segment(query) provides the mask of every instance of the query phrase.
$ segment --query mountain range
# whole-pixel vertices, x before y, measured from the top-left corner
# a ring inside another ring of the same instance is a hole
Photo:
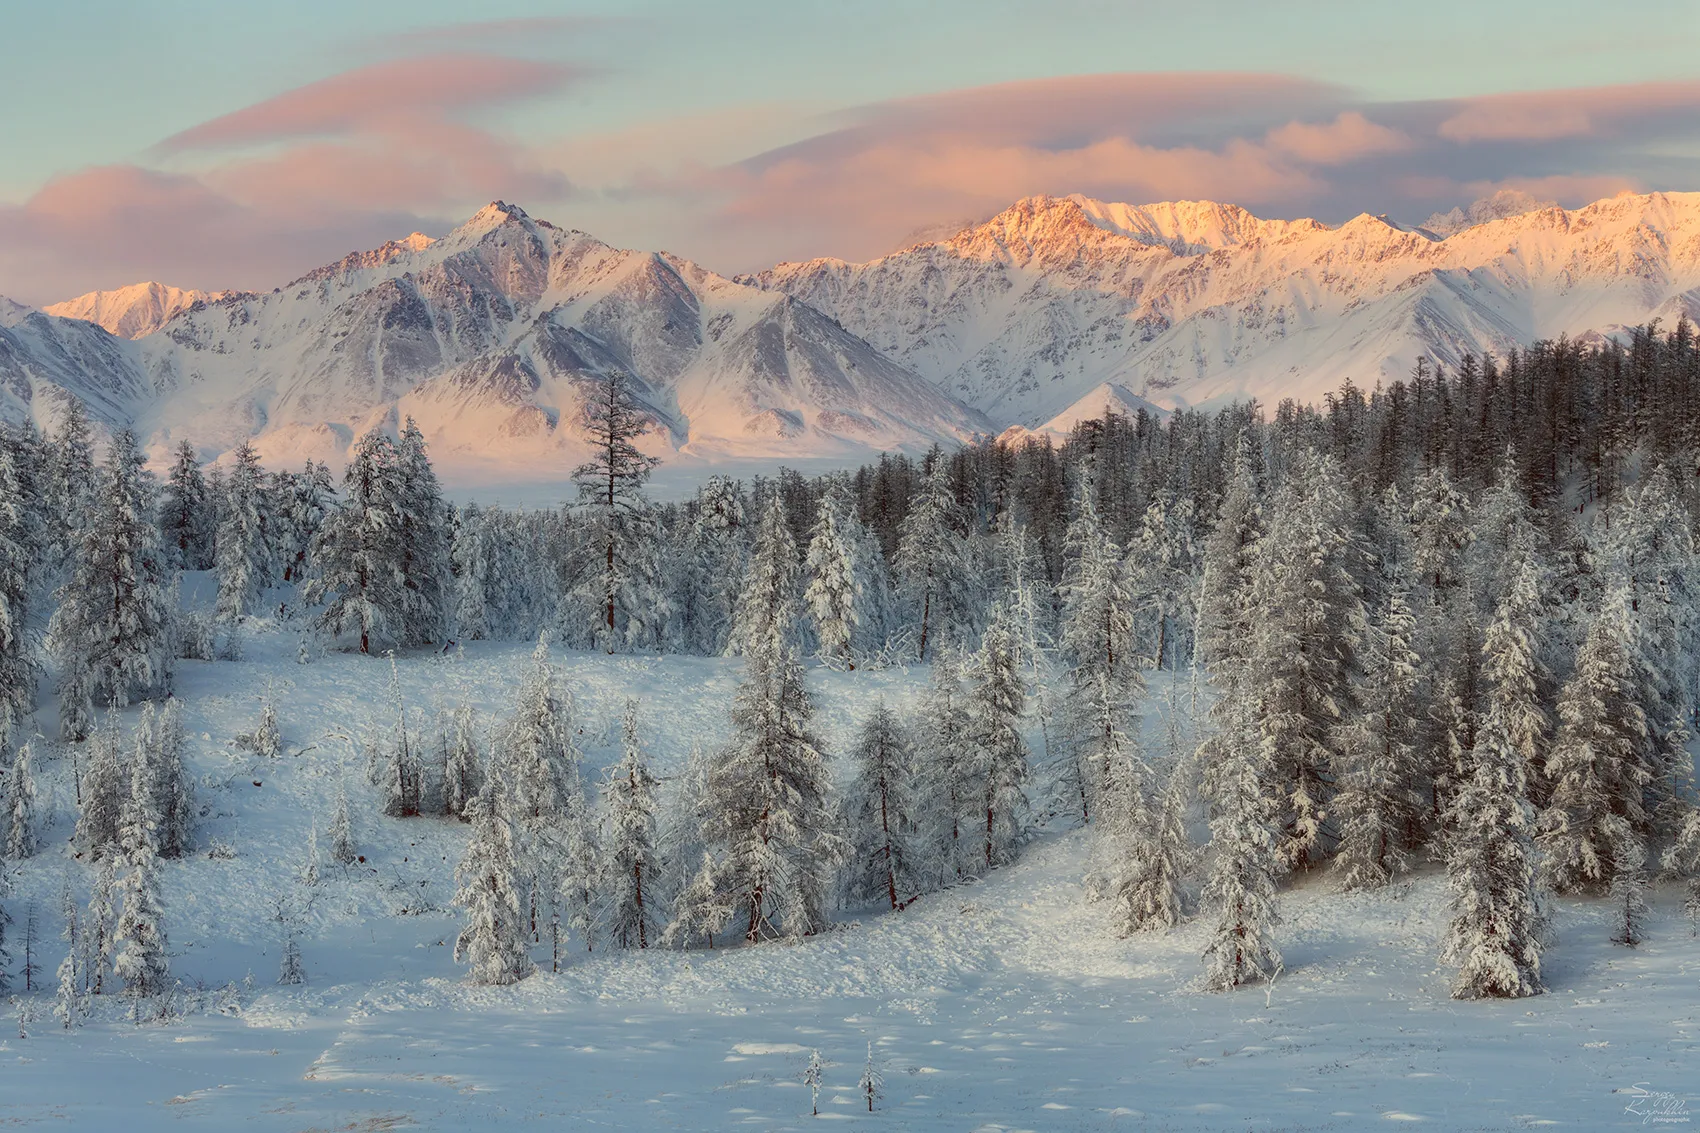
[[[1700,314],[1700,194],[1627,194],[1571,211],[1504,194],[1410,227],[1364,214],[1342,225],[1260,218],[1234,205],[1197,200],[1133,206],[1073,197],[1028,197],[988,220],[862,264],[822,258],[729,278],[671,254],[620,249],[496,201],[439,240],[418,233],[325,266],[268,293],[187,291],[149,282],[34,309],[0,298],[0,416],[49,423],[72,394],[105,426],[134,425],[157,456],[186,438],[209,460],[251,437],[269,464],[341,458],[360,431],[415,416],[449,474],[562,479],[582,451],[571,426],[585,381],[616,366],[630,373],[658,425],[652,447],[708,461],[836,457],[954,442],[1010,428],[1057,433],[1109,403],[1127,409],[1216,404],[1239,398],[1314,400],[1349,378],[1365,388],[1406,374],[1421,356],[1451,367],[1467,352],[1500,354],[1543,338],[1611,335],[1631,324]]]

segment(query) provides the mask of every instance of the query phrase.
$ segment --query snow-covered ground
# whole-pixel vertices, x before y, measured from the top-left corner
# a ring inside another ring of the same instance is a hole
[[[1390,1119],[1446,1129],[1639,1127],[1656,1104],[1635,1091],[1673,1093],[1677,1115],[1700,1114],[1700,951],[1671,891],[1657,894],[1647,943],[1633,951],[1610,945],[1609,911],[1595,902],[1561,900],[1546,966],[1549,994],[1517,1002],[1453,1002],[1436,954],[1447,911],[1444,879],[1429,871],[1378,895],[1340,895],[1326,877],[1281,893],[1286,971],[1274,986],[1214,996],[1197,989],[1204,927],[1196,921],[1167,936],[1118,939],[1081,890],[1089,846],[1081,831],[1043,832],[1017,865],[889,915],[864,915],[807,942],[704,953],[582,954],[513,988],[472,988],[450,956],[459,918],[447,907],[467,828],[451,820],[381,818],[353,745],[392,721],[385,660],[333,654],[299,665],[294,632],[272,627],[251,637],[240,662],[182,663],[178,679],[200,799],[210,806],[193,859],[163,865],[174,976],[209,990],[182,996],[183,1015],[168,1025],[131,1026],[113,1000],[79,1031],[61,1031],[45,991],[22,1001],[34,1020],[0,1031],[0,1125],[95,1129],[801,1128],[814,1119],[800,1074],[812,1048],[829,1060],[818,1119],[927,1130],[1357,1129]],[[639,697],[647,744],[662,775],[725,735],[736,661],[556,654],[563,686],[572,690],[591,769],[610,763],[624,698]],[[531,652],[527,645],[474,643],[454,653],[402,657],[401,686],[415,726],[464,701],[487,723],[506,710]],[[86,897],[88,868],[70,857],[71,781],[63,754],[43,754],[38,773],[54,818],[43,852],[22,865],[11,900],[16,952],[30,902],[41,918],[43,985],[62,954],[57,935],[61,887]],[[322,865],[302,939],[308,984],[275,987],[282,935],[274,902],[295,890],[311,827],[325,831],[339,780],[351,796],[362,863],[346,872]],[[810,669],[823,739],[839,753],[878,695],[903,706],[926,684],[924,669],[845,673]],[[271,762],[233,748],[231,737],[252,727],[266,694],[278,705],[287,754]],[[871,1041],[886,1093],[870,1116],[855,1089]]]

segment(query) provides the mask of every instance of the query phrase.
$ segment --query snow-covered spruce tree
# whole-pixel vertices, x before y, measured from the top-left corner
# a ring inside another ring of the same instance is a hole
[[[1328,849],[1325,832],[1333,764],[1337,761],[1340,723],[1356,714],[1350,679],[1366,619],[1355,574],[1357,548],[1350,525],[1348,492],[1339,465],[1330,457],[1305,449],[1271,504],[1268,533],[1256,545],[1249,605],[1248,681],[1260,690],[1256,719],[1281,802],[1280,857],[1288,869],[1305,870],[1319,863]]]
[[[0,845],[0,858],[16,862],[33,856],[37,848],[34,807],[37,791],[32,772],[32,745],[24,744],[13,758],[12,765],[4,774],[4,793],[0,800],[0,822],[5,828],[5,840]]]
[[[1248,626],[1244,609],[1252,572],[1254,549],[1264,532],[1254,450],[1249,432],[1243,430],[1237,438],[1235,455],[1229,470],[1227,486],[1218,510],[1217,521],[1204,543],[1199,604],[1196,653],[1199,660],[1209,664],[1243,651]]]
[[[118,853],[109,853],[100,859],[97,865],[83,926],[86,951],[85,976],[87,994],[102,994],[107,985],[106,979],[116,947],[116,929],[118,917]]]
[[[1700,933],[1700,808],[1690,803],[1676,826],[1676,832],[1671,844],[1664,852],[1660,864],[1665,875],[1685,882],[1685,913],[1690,921],[1692,933]]]
[[[1026,693],[1006,612],[1000,605],[973,661],[967,721],[977,757],[976,777],[983,792],[981,800],[984,868],[989,869],[1012,862],[1022,833],[1022,820],[1028,802],[1022,788],[1027,778],[1028,752],[1018,726],[1025,711]]]
[[[1178,917],[1178,904],[1160,896],[1152,909],[1152,893],[1146,892],[1155,844],[1148,770],[1127,730],[1129,724],[1138,725],[1129,704],[1106,674],[1100,673],[1095,694],[1079,704],[1092,710],[1080,718],[1085,730],[1081,738],[1096,770],[1094,778],[1099,785],[1097,866],[1087,877],[1088,896],[1115,902],[1114,922],[1122,935],[1160,925],[1148,922],[1149,917],[1172,924]],[[1173,919],[1163,911],[1173,903]]]
[[[260,714],[252,731],[238,735],[235,739],[237,744],[263,758],[274,759],[282,756],[281,731],[276,711],[268,689],[267,695],[262,697]]]
[[[858,901],[884,899],[893,911],[923,889],[929,879],[921,873],[914,844],[918,830],[915,793],[915,756],[901,726],[882,698],[861,729],[851,754],[855,775],[845,801],[851,849],[849,864],[849,897]]]
[[[1273,979],[1282,966],[1280,954],[1270,936],[1278,921],[1275,906],[1275,876],[1279,866],[1269,791],[1271,772],[1269,755],[1252,722],[1247,689],[1236,688],[1222,695],[1235,698],[1217,716],[1231,718],[1225,730],[1205,741],[1203,792],[1210,805],[1210,833],[1207,874],[1200,905],[1215,921],[1206,951],[1206,987],[1214,991],[1225,991],[1252,981]]]
[[[456,941],[454,955],[456,962],[467,964],[473,983],[496,985],[512,984],[533,973],[521,898],[521,884],[512,829],[502,813],[498,792],[488,789],[475,798],[469,811],[474,830],[464,858],[456,870],[457,889],[452,903],[466,911],[466,923]]]
[[[357,851],[355,846],[350,809],[345,785],[339,783],[333,813],[328,832],[331,842],[330,852],[332,860],[343,866],[354,864],[357,859]]]
[[[195,808],[194,785],[183,760],[184,730],[181,715],[181,704],[176,698],[168,698],[155,714],[151,704],[144,709],[143,726],[139,729],[138,745],[145,743],[150,747],[149,760],[154,805],[157,816],[157,848],[160,857],[170,859],[183,857],[192,849],[194,840]]]
[[[1512,747],[1499,709],[1490,708],[1479,727],[1467,777],[1448,809],[1447,867],[1453,913],[1444,948],[1444,959],[1460,967],[1451,992],[1455,998],[1518,997],[1539,994],[1543,912],[1535,865],[1533,810],[1528,803],[1525,764]]]
[[[713,476],[699,489],[684,554],[681,611],[686,623],[686,648],[705,655],[719,656],[728,650],[739,593],[745,573],[745,508],[741,488],[736,482],[722,476]]]
[[[1645,868],[1645,853],[1641,844],[1632,842],[1625,845],[1616,864],[1617,868],[1609,890],[1616,926],[1612,941],[1632,948],[1645,941],[1646,921],[1649,907],[1647,894],[1648,880]]]
[[[68,1030],[81,1023],[85,1012],[84,996],[77,945],[73,943],[56,972],[57,986],[53,1015],[61,1024],[63,1029]]]
[[[287,477],[280,486],[279,508],[282,513],[277,528],[276,562],[281,565],[281,581],[303,587],[311,570],[313,542],[334,501],[334,485],[327,465],[309,460],[301,473]]]
[[[454,596],[453,606],[455,633],[460,640],[483,640],[492,637],[490,612],[493,589],[500,585],[497,550],[487,536],[485,513],[475,502],[454,509],[451,526],[450,565],[453,576]]]
[[[1419,474],[1413,481],[1407,521],[1411,535],[1411,584],[1418,601],[1443,607],[1463,582],[1464,557],[1471,539],[1471,519],[1467,501],[1452,483],[1444,469],[1436,467]]]
[[[566,815],[556,826],[547,832],[555,870],[557,916],[563,915],[568,938],[577,940],[587,952],[593,950],[606,925],[603,884],[605,876],[603,852],[592,806],[581,782],[575,776],[574,789],[568,794]]]
[[[852,669],[856,666],[853,649],[858,637],[862,582],[857,573],[856,549],[843,527],[850,506],[842,485],[834,484],[821,498],[806,557],[807,583],[803,599],[814,629],[820,657],[826,662]]]
[[[1169,667],[1188,655],[1195,613],[1192,607],[1196,569],[1192,506],[1190,500],[1171,500],[1166,492],[1158,494],[1147,507],[1134,534],[1130,537],[1121,570],[1121,583],[1128,596],[1133,617],[1130,646],[1140,655],[1139,663],[1155,668]]]
[[[796,547],[787,518],[783,496],[775,492],[770,494],[763,509],[736,609],[728,649],[729,654],[748,656],[765,649],[790,648],[795,643],[798,575]]]
[[[94,735],[80,789],[81,804],[73,842],[81,851],[97,858],[109,856],[116,847],[121,826],[125,794],[129,783],[128,773],[121,763],[121,741],[116,713],[109,713],[106,724]]]
[[[193,446],[184,440],[178,447],[163,490],[159,519],[164,554],[169,565],[176,569],[196,571],[210,569],[213,562],[214,523],[208,487]]]
[[[686,949],[699,942],[705,947],[712,948],[714,937],[725,930],[731,922],[735,911],[730,898],[721,888],[718,871],[710,854],[705,851],[696,872],[674,901],[672,918],[661,936],[662,947]]]
[[[732,707],[733,735],[711,768],[706,812],[708,841],[721,848],[714,875],[721,894],[743,916],[746,940],[796,939],[816,931],[824,922],[822,907],[832,871],[848,850],[835,825],[825,760],[810,726],[813,708],[791,640],[797,611],[794,591],[776,560],[791,544],[791,537],[776,530],[784,527],[782,505],[772,504],[765,516],[746,594],[760,591],[772,604],[765,619],[740,619],[746,667]]]
[[[1418,751],[1418,657],[1411,646],[1416,624],[1400,586],[1395,586],[1367,629],[1360,657],[1362,669],[1355,700],[1361,707],[1358,717],[1346,723],[1340,755],[1334,811],[1340,839],[1334,866],[1347,890],[1377,888],[1408,868],[1408,851],[1418,830],[1423,802],[1418,793],[1422,775]]]
[[[818,1049],[812,1049],[802,1077],[804,1085],[811,1090],[811,1104],[813,1116],[819,1116],[818,1099],[822,1081],[822,1074],[825,1064]]]
[[[559,697],[545,637],[540,634],[531,665],[518,691],[514,711],[501,730],[492,777],[508,795],[503,809],[524,831],[565,816],[570,794],[577,789],[579,753],[571,735],[571,703]]]
[[[917,823],[925,857],[918,855],[918,864],[937,886],[952,884],[960,877],[978,873],[978,864],[983,860],[978,807],[985,793],[978,775],[970,721],[969,698],[963,687],[964,660],[956,650],[941,650],[933,661],[931,682],[921,702],[916,733],[916,775]]]
[[[412,418],[406,418],[396,448],[399,485],[401,559],[400,566],[403,595],[403,641],[410,646],[442,641],[448,636],[451,610],[451,572],[449,538],[449,514],[436,476],[428,458],[424,437]]]
[[[97,479],[95,472],[91,434],[85,408],[80,400],[72,396],[67,402],[59,428],[49,440],[45,516],[47,520],[48,577],[56,583],[67,570],[81,547],[83,533],[95,519]]]
[[[1465,567],[1482,616],[1491,616],[1503,600],[1525,556],[1538,554],[1542,542],[1537,513],[1525,494],[1513,452],[1508,449],[1495,471],[1493,483],[1479,497],[1472,518],[1472,535],[1465,557]]]
[[[866,1103],[868,1112],[873,1112],[875,1101],[883,1098],[883,1076],[877,1067],[872,1051],[870,1039],[867,1046],[867,1053],[864,1070],[858,1084],[858,1088]]]
[[[473,799],[482,789],[484,778],[483,762],[478,749],[474,712],[470,705],[463,704],[457,707],[451,715],[444,730],[441,798],[443,813],[469,821],[468,809]]]
[[[622,720],[621,758],[611,769],[603,789],[607,854],[607,925],[609,936],[618,947],[645,949],[656,939],[664,920],[655,883],[659,871],[656,841],[656,783],[639,740],[635,701],[628,700]]]
[[[899,526],[899,539],[893,563],[909,615],[918,624],[917,656],[925,660],[942,646],[959,643],[959,624],[963,619],[964,585],[964,552],[959,515],[948,460],[935,452],[928,475]]]
[[[655,575],[654,519],[642,488],[659,459],[644,454],[635,443],[653,428],[652,416],[636,401],[633,377],[617,369],[599,377],[585,388],[578,427],[590,450],[590,459],[575,470],[580,513],[588,529],[587,555],[574,588],[592,614],[591,639],[606,652],[653,644],[667,603]]]
[[[273,506],[256,451],[246,439],[238,447],[220,499],[215,559],[218,588],[218,615],[229,620],[250,613],[262,590],[271,584]]]
[[[308,604],[324,604],[319,619],[320,630],[333,641],[354,634],[363,654],[399,645],[405,638],[406,605],[400,529],[401,485],[395,446],[376,428],[361,437],[343,477],[343,500],[326,518],[314,541],[312,555],[314,574],[304,591]]]
[[[13,746],[25,720],[34,709],[38,661],[33,641],[31,599],[35,588],[32,576],[42,548],[35,511],[39,502],[33,498],[33,483],[20,464],[21,450],[0,433],[0,764]]]
[[[1648,829],[1644,794],[1653,777],[1647,761],[1646,717],[1637,699],[1625,596],[1618,590],[1610,595],[1593,619],[1557,705],[1559,726],[1545,765],[1552,799],[1541,815],[1541,838],[1550,885],[1560,893],[1609,889],[1622,870],[1645,860]]]
[[[708,848],[703,833],[704,810],[706,803],[709,760],[699,744],[694,744],[682,771],[673,778],[674,786],[665,794],[660,821],[661,876],[657,880],[657,887],[664,903],[682,893],[691,882]]]
[[[412,817],[420,814],[423,798],[423,766],[417,743],[408,730],[406,707],[401,694],[398,669],[391,653],[390,697],[395,715],[395,725],[390,743],[380,745],[381,768],[378,783],[384,794],[383,813],[390,817]]]
[[[141,1003],[165,992],[169,985],[169,964],[157,864],[158,817],[153,798],[153,769],[138,758],[132,768],[131,785],[120,836],[125,868],[117,890],[121,905],[114,936],[113,973],[123,982],[126,995],[134,1000],[134,1018],[141,1020]]]
[[[1541,661],[1543,612],[1541,574],[1532,548],[1521,548],[1505,579],[1503,595],[1484,634],[1481,667],[1483,712],[1497,711],[1506,740],[1524,764],[1526,783],[1533,797],[1543,797],[1549,721],[1541,700],[1541,689],[1547,678]]]
[[[133,434],[126,430],[115,435],[101,471],[93,512],[82,534],[70,577],[59,592],[60,604],[49,625],[49,644],[60,665],[61,731],[67,740],[82,740],[91,726],[94,707],[110,705],[121,707],[167,688],[171,671],[171,628],[168,581],[153,519],[153,486]]]

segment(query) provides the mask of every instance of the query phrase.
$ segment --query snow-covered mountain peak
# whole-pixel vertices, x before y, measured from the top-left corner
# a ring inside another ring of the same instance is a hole
[[[16,325],[29,315],[34,312],[35,308],[17,302],[0,294],[0,327],[8,327]]]
[[[1443,238],[1465,229],[1489,222],[1543,210],[1557,208],[1556,202],[1539,200],[1524,191],[1512,189],[1501,189],[1464,207],[1456,207],[1445,213],[1434,213],[1420,227]]]
[[[1258,240],[1271,241],[1328,230],[1326,226],[1312,219],[1286,220],[1265,220],[1236,205],[1206,200],[1166,201],[1137,206],[1108,202],[1077,195],[1068,197],[1098,226],[1142,243],[1165,246],[1178,255],[1192,255]]]
[[[94,323],[122,338],[140,338],[153,333],[181,312],[199,304],[215,302],[236,293],[228,291],[207,291],[196,289],[184,289],[153,281],[144,281],[117,289],[92,292],[41,308],[46,313],[57,317],[78,319]]]

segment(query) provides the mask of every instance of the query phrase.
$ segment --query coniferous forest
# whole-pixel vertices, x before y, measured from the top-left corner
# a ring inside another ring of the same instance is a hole
[[[682,503],[650,498],[645,418],[618,372],[586,384],[577,499],[555,510],[451,505],[414,424],[358,438],[346,470],[266,471],[248,444],[209,468],[186,442],[156,474],[128,432],[100,439],[74,401],[48,436],[13,427],[0,436],[0,850],[9,877],[44,859],[37,770],[47,757],[72,767],[75,858],[91,872],[87,903],[66,899],[56,1012],[71,1028],[97,995],[121,995],[138,1021],[168,1013],[174,979],[161,874],[202,848],[173,679],[180,663],[234,661],[255,618],[290,628],[305,666],[333,652],[368,654],[384,722],[356,736],[366,788],[337,791],[333,817],[308,854],[310,875],[363,860],[355,837],[435,814],[467,824],[453,902],[463,921],[452,951],[475,983],[512,984],[574,949],[710,949],[819,935],[846,909],[887,913],[1014,863],[1041,830],[1092,830],[1083,886],[1122,934],[1164,932],[1195,918],[1209,927],[1202,986],[1222,991],[1281,972],[1280,892],[1321,879],[1346,892],[1389,887],[1415,871],[1445,871],[1452,906],[1442,951],[1458,999],[1539,994],[1554,896],[1605,898],[1621,945],[1641,941],[1649,886],[1678,878],[1700,917],[1700,821],[1690,746],[1700,697],[1700,344],[1684,322],[1595,343],[1557,342],[1444,370],[1425,361],[1388,389],[1342,388],[1317,407],[1286,403],[1089,419],[1060,442],[1019,434],[810,479],[790,471],[746,484],[715,476]],[[646,705],[626,704],[613,763],[597,778],[582,767],[582,723],[553,659],[561,651],[737,657],[740,677],[721,732],[663,780],[645,752]],[[536,642],[499,721],[454,706],[422,726],[402,697],[396,665],[486,640]],[[814,674],[922,666],[927,688],[909,704],[878,703],[842,751],[821,740]],[[44,933],[0,890],[0,980],[38,987]],[[280,760],[289,720],[269,698],[236,746]],[[279,979],[302,979],[300,943],[289,929]],[[189,577],[217,590],[209,610],[178,599]]]

